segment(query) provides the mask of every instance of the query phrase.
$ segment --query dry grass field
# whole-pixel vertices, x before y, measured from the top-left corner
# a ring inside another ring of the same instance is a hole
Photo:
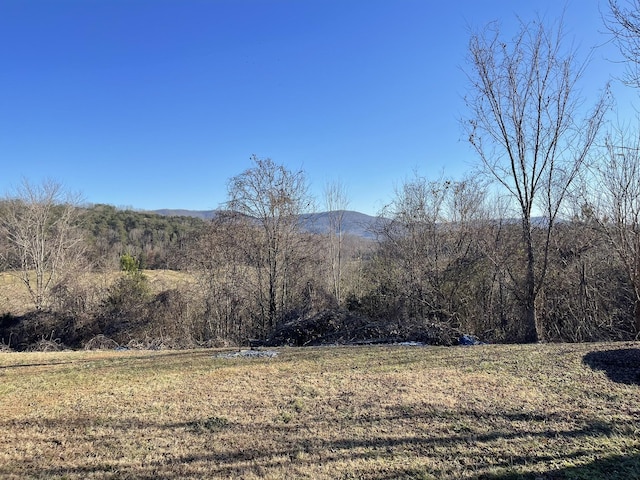
[[[17,276],[12,275],[6,272],[0,272],[0,314],[10,313],[18,315],[25,314],[31,302],[28,291]]]
[[[603,344],[457,347],[450,348],[387,346],[280,349],[276,358],[219,358],[220,351],[109,351],[0,354],[0,478],[93,478],[180,479],[184,478],[443,479],[479,478],[488,479],[640,479],[640,344]]]
[[[7,313],[15,315],[23,315],[33,308],[33,304],[26,287],[17,276],[7,272],[0,272],[0,315]],[[169,270],[144,270],[143,273],[149,281],[150,290],[154,293],[191,284],[194,282],[194,277],[186,273]],[[110,272],[106,273],[94,273],[84,274],[81,278],[95,288],[104,290],[117,279],[121,272]]]

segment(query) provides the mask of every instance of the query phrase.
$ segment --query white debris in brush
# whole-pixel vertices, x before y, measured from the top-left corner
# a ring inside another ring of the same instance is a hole
[[[219,358],[272,358],[278,356],[278,352],[273,350],[242,350],[242,351],[226,353],[220,354],[216,356]]]

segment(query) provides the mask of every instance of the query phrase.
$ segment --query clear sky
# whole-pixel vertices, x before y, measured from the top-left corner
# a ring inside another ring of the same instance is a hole
[[[593,58],[582,87],[588,102],[621,67],[610,61],[619,57],[603,31],[601,11],[606,11],[606,0],[455,0],[443,1],[421,0],[0,0],[0,191],[5,192],[24,177],[33,182],[53,178],[91,202],[146,209],[172,208],[213,209],[225,202],[227,180],[251,166],[251,154],[271,158],[293,170],[303,169],[319,199],[326,182],[341,181],[348,189],[351,209],[374,215],[393,196],[394,188],[415,171],[436,179],[442,172],[457,178],[478,162],[462,133],[459,120],[465,114],[466,56],[470,30],[499,19],[505,30],[513,29],[519,16],[527,21],[537,14],[553,22],[565,8],[566,37],[577,45],[583,58],[592,52]],[[614,83],[614,93],[625,112],[637,93]]]

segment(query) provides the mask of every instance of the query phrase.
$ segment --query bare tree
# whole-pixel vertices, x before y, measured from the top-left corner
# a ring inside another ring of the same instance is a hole
[[[229,209],[245,216],[248,221],[257,223],[261,231],[261,237],[256,239],[256,250],[254,254],[254,263],[260,284],[266,283],[266,288],[259,288],[257,293],[264,335],[273,329],[281,319],[283,312],[287,310],[292,293],[291,286],[296,277],[297,263],[304,254],[300,252],[304,247],[304,240],[300,234],[300,215],[309,211],[312,203],[303,171],[293,172],[269,159],[261,159],[254,155],[251,159],[255,165],[229,181],[228,188],[229,200],[227,204]]]
[[[521,282],[520,297],[523,307],[523,341],[537,342],[540,333],[537,327],[536,299],[544,283],[553,226],[562,203],[579,170],[583,164],[600,128],[607,105],[607,94],[601,97],[590,112],[581,120],[581,99],[578,94],[577,83],[584,70],[584,65],[577,63],[575,52],[564,47],[562,26],[548,27],[539,21],[520,24],[520,30],[512,40],[503,40],[498,27],[493,23],[480,33],[472,35],[469,45],[471,70],[468,74],[470,89],[467,104],[470,112],[466,123],[470,142],[480,156],[484,170],[508,191],[515,204],[521,220],[524,274]],[[539,248],[534,239],[534,227],[542,231]],[[534,226],[534,215],[544,216],[544,221]]]
[[[626,71],[622,80],[628,85],[636,88],[640,87],[640,0],[625,0],[622,4],[617,0],[608,0],[610,13],[604,16],[604,22],[606,27],[612,35],[615,43],[626,61]]]
[[[46,181],[39,185],[34,185],[25,180],[3,201],[0,213],[0,230],[6,237],[9,245],[6,261],[10,269],[25,285],[37,309],[42,309],[47,303],[49,290],[62,275],[69,272],[77,261],[83,247],[83,239],[77,228],[79,198],[65,191],[61,184],[51,181]]]
[[[250,269],[257,251],[253,244],[258,226],[242,221],[233,212],[220,212],[194,239],[188,250],[190,267],[201,290],[207,334],[209,338],[231,340],[240,344],[249,336],[254,337],[250,313],[255,305],[252,295],[253,280]]]
[[[465,284],[472,276],[473,266],[478,258],[474,230],[483,210],[484,194],[483,188],[472,180],[453,181],[444,179],[429,181],[423,177],[417,176],[402,185],[391,204],[383,211],[383,216],[389,219],[382,227],[380,234],[382,242],[377,256],[383,267],[375,272],[385,286],[384,290],[394,297],[390,303],[397,305],[397,310],[410,319],[428,320],[443,325],[460,327],[460,308],[468,291]]]
[[[636,332],[640,332],[640,165],[640,141],[637,137],[628,142],[628,134],[620,131],[617,139],[609,138],[607,142],[607,159],[599,172],[601,192],[605,197],[596,205],[604,206],[605,212],[600,211],[597,219],[623,264],[634,290],[635,299],[634,316]],[[605,24],[626,62],[626,71],[623,80],[629,86],[640,88],[640,0],[627,0],[621,3],[617,0],[609,0],[610,14],[604,18]]]
[[[604,232],[609,244],[623,265],[627,277],[633,289],[635,331],[640,334],[640,134],[631,135],[623,130],[619,130],[615,136],[609,135],[606,140],[606,156],[596,170],[596,178],[591,180],[595,191],[591,196],[591,202],[585,204],[583,211],[591,221],[595,221],[600,231]]]
[[[324,193],[326,206],[329,222],[328,242],[329,248],[328,254],[331,271],[331,277],[332,289],[335,300],[339,305],[342,301],[343,250],[344,236],[343,228],[345,211],[349,203],[346,188],[342,182],[334,182],[326,185]]]

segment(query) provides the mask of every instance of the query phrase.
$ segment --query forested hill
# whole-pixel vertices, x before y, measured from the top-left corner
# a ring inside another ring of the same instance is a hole
[[[109,205],[98,204],[86,208],[81,216],[81,225],[89,237],[90,253],[94,260],[101,263],[118,265],[120,255],[126,252],[136,257],[140,262],[141,268],[156,269],[179,269],[178,259],[173,253],[207,224],[205,220],[191,216],[165,216],[152,212],[119,209]]]

